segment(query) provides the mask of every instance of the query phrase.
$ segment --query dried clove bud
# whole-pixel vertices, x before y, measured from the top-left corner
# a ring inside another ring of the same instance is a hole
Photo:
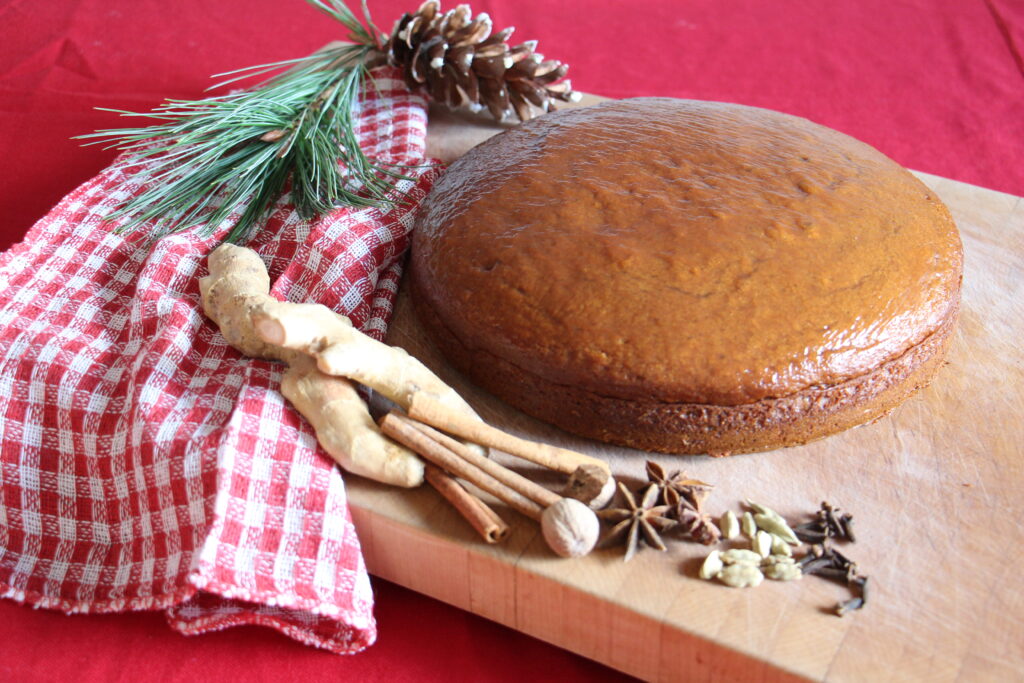
[[[810,557],[810,560],[806,562],[802,561],[798,562],[798,566],[800,566],[803,572],[807,574],[816,574],[825,569],[835,569],[830,558],[814,558],[811,556],[805,556],[802,560]]]
[[[802,573],[811,574],[827,579],[833,580],[846,585],[848,584],[848,574],[846,570],[836,567],[828,566],[813,568],[804,568]]]
[[[852,529],[853,516],[848,513],[840,514],[840,510],[834,507],[826,501],[823,501],[820,509],[816,512],[814,520],[794,527],[793,531],[800,540],[807,543],[821,543],[828,539],[834,539],[855,541]]]
[[[814,544],[819,544],[827,540],[828,536],[821,526],[819,522],[815,521],[799,525],[793,528],[793,530],[798,539],[805,543]]]
[[[838,550],[829,546],[826,552],[832,554],[836,559],[837,565],[843,568],[847,568],[854,564],[851,560]]]
[[[841,552],[830,546],[822,545],[812,545],[809,552],[796,561],[796,566],[800,568],[803,574],[810,574],[841,583],[849,587],[854,595],[848,600],[837,604],[835,610],[836,615],[842,616],[852,610],[860,609],[866,604],[868,577],[859,574],[857,565]]]
[[[858,588],[863,605],[867,605],[868,589],[867,591],[868,583],[868,576],[856,576],[850,583]]]
[[[811,546],[810,551],[804,555],[798,560],[802,567],[812,563],[822,566],[833,566],[834,560],[834,556],[831,548],[826,549],[825,545],[817,544]]]
[[[839,523],[846,538],[851,542],[856,542],[852,526],[853,518],[851,514],[843,514],[839,519]]]
[[[860,597],[855,597],[837,604],[835,610],[836,615],[841,617],[850,611],[861,609],[864,605],[864,600]]]

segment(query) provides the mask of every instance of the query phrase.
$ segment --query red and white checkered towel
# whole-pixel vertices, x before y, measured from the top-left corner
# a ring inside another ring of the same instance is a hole
[[[111,168],[75,190],[32,228],[25,240],[0,257],[0,595],[30,604],[70,612],[164,609],[173,628],[192,634],[245,623],[271,626],[303,642],[341,653],[359,651],[376,639],[371,590],[338,470],[316,444],[314,432],[278,392],[281,366],[241,357],[201,313],[198,278],[206,273],[206,256],[227,232],[227,223],[207,240],[190,231],[151,241],[144,230],[118,236],[103,218],[139,187],[122,188],[123,173]],[[359,137],[366,153],[386,161],[422,166],[408,170],[418,179],[398,183],[416,201],[390,211],[341,209],[313,223],[301,221],[285,197],[249,245],[262,255],[274,283],[272,293],[283,300],[319,302],[350,316],[359,328],[380,339],[389,321],[414,208],[441,170],[424,164],[426,119],[424,99],[407,91],[396,71],[382,69],[358,110]]]

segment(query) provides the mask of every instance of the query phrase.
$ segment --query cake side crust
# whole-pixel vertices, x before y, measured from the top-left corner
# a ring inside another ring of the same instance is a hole
[[[483,350],[471,350],[450,332],[422,296],[417,296],[414,275],[412,293],[417,316],[431,338],[454,368],[472,377],[475,383],[523,412],[578,435],[626,447],[676,454],[725,454],[761,451],[804,444],[881,418],[930,382],[943,363],[955,331],[959,310],[959,297],[954,299],[941,326],[926,339],[868,373],[835,385],[812,387],[786,396],[737,405],[722,405],[630,400],[608,397],[574,387],[551,383]]]

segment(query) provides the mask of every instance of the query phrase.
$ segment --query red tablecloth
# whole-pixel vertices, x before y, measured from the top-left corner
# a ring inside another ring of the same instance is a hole
[[[615,97],[653,94],[738,102],[799,114],[867,141],[905,166],[1024,196],[1024,0],[774,0],[678,0],[588,1],[496,0],[472,4],[475,11],[488,11],[499,26],[516,25],[518,39],[539,38],[540,51],[571,64],[575,88]],[[244,2],[124,0],[0,1],[0,199],[0,248],[18,240],[60,197],[108,164],[113,153],[78,146],[69,136],[121,123],[93,106],[146,110],[166,97],[196,98],[215,72],[302,55],[341,35],[336,25],[298,0],[251,0]],[[0,602],[0,679],[104,680],[145,676],[202,680],[244,674],[253,679],[346,677],[362,680],[612,678],[617,674],[588,661],[385,582],[376,581],[379,643],[360,655],[341,658],[298,645],[277,634],[251,626],[187,640],[167,629],[159,613],[71,617]],[[418,1],[377,0],[370,2],[377,24],[387,29],[402,11],[414,9]]]

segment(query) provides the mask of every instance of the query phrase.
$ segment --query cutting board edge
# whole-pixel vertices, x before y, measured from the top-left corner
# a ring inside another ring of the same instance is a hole
[[[378,553],[379,547],[365,547],[364,552],[368,573],[392,582],[641,679],[668,682],[698,679],[729,680],[741,675],[748,680],[793,683],[820,679],[813,672],[802,672],[736,647],[730,647],[665,620],[636,612],[624,604],[561,582],[554,578],[522,566],[521,556],[508,565],[514,587],[508,604],[479,608],[472,595],[474,584],[473,564],[492,564],[499,561],[482,542],[472,543],[406,524],[396,517],[378,514],[358,495],[371,492],[361,491],[349,502],[353,520],[362,540],[365,531],[376,540],[382,530],[394,532],[396,524],[402,527],[403,552],[415,557],[415,561],[407,565],[391,553]],[[629,631],[643,633],[645,643],[656,642],[658,656],[654,659],[644,658],[648,651],[637,652],[633,647],[615,648],[583,647],[571,636],[580,632],[578,625],[568,624],[565,615],[545,623],[544,616],[555,606],[560,608],[568,604],[574,616],[593,615],[593,623],[626,622]],[[426,565],[443,566],[445,577],[458,576],[466,579],[438,585],[431,573],[415,570]],[[530,605],[518,601],[519,591],[529,585]]]

